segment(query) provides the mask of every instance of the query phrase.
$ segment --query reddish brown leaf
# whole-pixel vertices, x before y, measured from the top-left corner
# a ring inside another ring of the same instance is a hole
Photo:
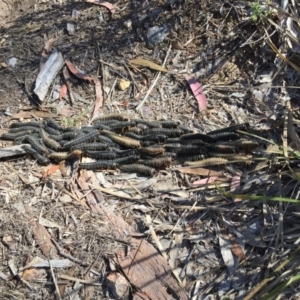
[[[204,93],[203,92],[203,88],[201,84],[194,78],[188,75],[185,75],[185,79],[186,79],[195,97],[198,103],[198,107],[200,112],[206,109],[207,105],[207,99]]]
[[[42,179],[44,179],[48,176],[55,172],[59,169],[59,165],[55,165],[51,167],[46,170],[43,175]]]
[[[94,80],[94,78],[88,75],[83,73],[74,66],[73,63],[72,63],[66,58],[65,57],[65,62],[67,66],[71,73],[77,77],[78,78],[86,80]]]
[[[105,1],[97,0],[86,0],[86,2],[95,4],[101,6],[103,6],[109,9],[112,14],[114,14],[116,11],[114,7],[111,3]]]
[[[65,98],[66,98],[67,94],[67,85],[64,84],[61,88],[60,91],[59,95],[59,99],[61,100]]]
[[[232,245],[232,249],[231,249],[233,254],[240,259],[244,259],[246,258],[245,255],[243,248],[237,243],[235,238],[233,237],[230,238]]]

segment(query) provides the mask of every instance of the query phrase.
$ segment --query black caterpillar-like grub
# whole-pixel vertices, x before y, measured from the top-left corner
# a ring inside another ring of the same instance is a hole
[[[167,138],[167,136],[165,135],[158,134],[156,135],[146,135],[141,137],[141,140],[144,141],[148,141],[157,143],[161,143],[165,141]]]
[[[25,152],[30,154],[36,159],[39,164],[45,165],[49,163],[50,162],[48,158],[43,156],[40,154],[35,150],[31,147],[26,145],[23,145],[22,148],[23,148]]]
[[[76,133],[80,134],[80,130],[78,128],[74,127],[66,127],[68,128],[63,128],[62,131],[65,132],[78,132]]]
[[[168,137],[177,137],[181,136],[183,132],[179,129],[175,129],[161,128],[152,128],[147,130],[142,134],[147,135],[164,135]]]
[[[113,169],[116,169],[118,165],[117,164],[115,161],[107,160],[100,160],[98,161],[97,161],[89,163],[80,163],[79,166],[80,169],[93,170]]]
[[[240,139],[240,140],[225,142],[219,142],[221,143],[241,149],[249,151],[258,147],[259,147],[259,143],[251,140]]]
[[[163,147],[153,147],[149,146],[151,147],[144,147],[139,149],[139,152],[143,155],[154,156],[162,154],[165,152],[165,148]]]
[[[164,149],[168,152],[178,153],[181,150],[182,144],[178,143],[172,143],[170,144],[165,144],[163,145]]]
[[[177,128],[180,124],[180,122],[169,120],[171,121],[167,120],[166,121],[164,120],[160,121],[159,120],[159,124],[164,128]]]
[[[40,135],[42,139],[46,146],[50,147],[52,149],[56,150],[56,151],[60,149],[61,149],[61,145],[56,141],[50,138],[46,132],[41,128],[40,131]]]
[[[118,158],[131,156],[133,155],[137,155],[138,153],[138,151],[134,149],[122,150],[117,149],[113,149],[113,150],[117,155]]]
[[[110,130],[120,132],[122,132],[127,129],[136,125],[136,121],[132,120],[133,121],[128,121],[120,122],[109,125]]]
[[[100,143],[87,143],[74,146],[69,149],[72,151],[76,149],[85,150],[102,150],[107,149],[108,145],[106,143],[102,143],[98,142]]]
[[[13,145],[20,145],[26,141],[24,140],[28,137],[30,137],[38,139],[40,137],[39,133],[33,133],[31,134],[26,134],[18,138],[14,139]]]
[[[66,160],[71,160],[80,158],[82,155],[82,151],[77,149],[70,152],[54,152],[49,155],[49,158],[52,159],[59,161]]]
[[[129,132],[131,131],[127,132],[124,134],[124,135],[130,138],[137,140],[142,140],[142,136],[137,134],[133,132]]]
[[[137,155],[130,155],[130,156],[118,158],[114,160],[117,164],[118,165],[130,164],[135,163],[139,160],[139,156]]]
[[[33,133],[32,132],[31,130],[29,130],[25,131],[16,133],[3,133],[0,137],[0,139],[9,140],[14,140],[19,138],[25,135],[29,135]]]
[[[51,127],[56,130],[59,131],[63,130],[62,129],[62,128],[55,120],[51,119],[46,119],[45,121],[45,125]]]
[[[152,176],[155,174],[156,170],[153,168],[140,164],[131,164],[127,165],[120,165],[119,168],[122,172],[131,173],[135,173],[148,176]]]
[[[122,114],[109,114],[111,115],[102,116],[97,118],[93,120],[93,123],[101,122],[111,120],[123,121],[127,121],[129,119]]]
[[[237,133],[231,132],[220,132],[222,133],[211,134],[210,136],[214,138],[216,142],[221,141],[232,141],[240,139],[240,137]]]
[[[191,129],[184,125],[181,124],[177,127],[185,133],[193,133],[193,131]]]
[[[27,142],[31,145],[31,147],[34,149],[39,153],[42,155],[48,154],[49,152],[49,150],[45,147],[39,143],[37,139],[30,136],[28,136],[22,141]]]
[[[118,148],[119,150],[120,146],[120,145],[111,140],[109,137],[101,135],[101,137],[100,135],[97,139],[97,141],[108,145],[108,147]]]
[[[49,126],[45,126],[44,128],[43,126],[44,131],[48,133],[50,135],[60,135],[61,132]]]
[[[132,132],[136,134],[141,134],[144,130],[142,128],[138,127],[131,127],[127,130],[130,132]]]
[[[19,122],[15,122],[17,123],[12,123],[10,126],[10,128],[23,127],[31,126],[34,127],[41,128],[42,126],[43,125],[39,122],[23,122],[25,123]]]
[[[142,160],[138,161],[138,163],[149,166],[149,167],[158,168],[164,168],[169,167],[172,162],[172,158],[170,157],[163,157],[159,158],[156,158],[148,160]]]
[[[22,126],[24,127],[19,127],[13,128],[9,130],[9,133],[18,133],[26,131],[35,132],[39,132],[40,129],[38,127],[28,126]]]
[[[232,132],[236,132],[238,130],[245,130],[249,129],[249,123],[241,123],[243,124],[239,124],[231,126],[228,127],[215,130],[208,133],[206,134],[209,135],[213,135],[215,134],[227,132],[227,133]]]
[[[193,162],[191,161],[197,161],[202,160],[208,157],[207,156],[206,154],[198,154],[196,155],[181,155],[177,157],[177,159],[180,163],[182,162],[189,161]]]
[[[127,137],[118,135],[114,133],[109,131],[103,130],[104,131],[100,131],[107,136],[116,143],[129,148],[140,148],[141,146],[141,145],[140,141]]]
[[[206,149],[211,152],[226,153],[236,153],[236,148],[233,146],[221,144],[217,144],[215,145],[206,145]]]
[[[92,130],[88,128],[91,128],[101,130],[110,130],[110,127],[107,125],[105,125],[101,123],[95,123],[94,125],[89,127],[87,126],[83,127],[82,129],[83,131],[87,131],[90,130],[88,131]]]
[[[93,131],[86,134],[81,135],[75,139],[63,145],[65,146],[62,146],[66,149],[69,149],[74,146],[89,142],[99,137],[99,132],[97,131]]]
[[[198,133],[194,133],[192,134],[185,134],[181,136],[180,137],[181,140],[199,140],[208,143],[214,143],[216,142],[215,138],[212,137],[204,134]]]
[[[198,145],[192,145],[188,144],[186,145],[182,145],[180,149],[179,149],[177,153],[180,154],[206,154],[207,151],[205,147],[201,147]]]
[[[161,128],[162,126],[159,122],[155,121],[149,121],[141,119],[135,119],[136,123],[137,121],[138,126],[143,125],[147,126],[143,128],[146,130],[148,128]]]
[[[103,159],[113,160],[117,158],[117,154],[115,152],[109,151],[92,151],[86,150],[85,153],[86,156],[91,158],[100,159],[102,160]]]

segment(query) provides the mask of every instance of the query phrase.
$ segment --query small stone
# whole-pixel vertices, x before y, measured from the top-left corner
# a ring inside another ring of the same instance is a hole
[[[160,43],[165,39],[171,28],[168,24],[164,24],[164,25],[160,27],[156,26],[149,28],[147,32],[147,39],[148,47],[151,48]]]

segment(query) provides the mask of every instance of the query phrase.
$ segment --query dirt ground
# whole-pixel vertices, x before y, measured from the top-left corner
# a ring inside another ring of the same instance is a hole
[[[103,95],[103,104],[97,115],[117,113],[132,119],[179,121],[193,131],[203,133],[236,124],[248,123],[255,134],[265,139],[262,146],[254,153],[269,160],[252,163],[183,170],[176,166],[161,171],[150,178],[114,171],[92,172],[74,172],[74,165],[42,167],[28,156],[21,155],[0,160],[0,299],[275,299],[272,292],[298,272],[299,186],[299,158],[289,154],[299,148],[299,47],[297,39],[292,37],[300,24],[295,11],[299,10],[299,4],[282,9],[260,3],[261,11],[255,10],[252,1],[142,0],[108,1],[114,7],[97,5],[97,1],[0,1],[0,131],[5,133],[14,121],[37,121],[50,116],[65,127],[72,126],[79,128],[90,123],[94,115],[99,89]],[[99,80],[99,84],[69,74],[69,82],[62,69],[53,81],[44,100],[40,102],[34,92],[37,76],[53,49],[57,50],[80,71]],[[187,75],[195,78],[204,89],[207,101],[203,112],[187,81]],[[300,288],[293,281],[280,290],[282,299],[300,299]],[[138,57],[167,68],[167,73],[130,62]],[[271,197],[293,198],[296,202],[268,201]],[[282,23],[295,22],[284,34]],[[0,140],[0,148],[11,146],[11,142]],[[63,95],[62,87],[68,81],[68,93]],[[238,191],[239,197],[223,193]],[[150,36],[152,32],[160,28],[160,32]],[[232,185],[238,180],[238,190]],[[123,83],[130,85],[123,89]]]

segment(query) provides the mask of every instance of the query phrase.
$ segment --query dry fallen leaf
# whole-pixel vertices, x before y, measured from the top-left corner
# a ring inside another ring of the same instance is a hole
[[[222,172],[218,171],[215,171],[199,167],[195,168],[186,167],[182,167],[180,168],[176,168],[175,170],[182,172],[180,173],[189,174],[197,175],[208,176],[222,176]]]
[[[86,2],[95,4],[101,6],[103,6],[109,9],[112,14],[114,14],[116,11],[114,7],[111,3],[105,1],[97,0],[86,0]]]
[[[185,75],[185,78],[189,85],[198,103],[198,107],[200,112],[206,109],[207,105],[207,99],[204,93],[203,92],[203,88],[201,84],[194,78],[188,75]]]
[[[95,105],[93,115],[93,117],[97,114],[98,110],[102,107],[103,103],[103,95],[102,90],[101,83],[99,79],[95,77],[94,80],[96,96]]]
[[[33,117],[34,116],[40,118],[51,118],[56,117],[56,115],[51,113],[49,113],[45,111],[39,111],[33,110],[31,111],[22,111],[18,113],[13,115],[11,118],[14,119],[32,119]]]
[[[145,59],[139,58],[137,58],[130,61],[131,64],[135,64],[151,68],[152,69],[163,72],[167,72],[169,71],[165,68],[151,61]]]
[[[42,177],[42,179],[44,179],[48,176],[55,172],[59,169],[59,165],[56,165],[52,166],[45,171]]]
[[[86,80],[90,80],[93,81],[94,79],[94,78],[88,75],[83,73],[75,67],[71,61],[66,58],[65,57],[65,62],[67,66],[71,73],[77,77],[78,78]]]
[[[67,86],[65,83],[61,88],[59,94],[59,99],[61,100],[66,98],[67,94]]]

